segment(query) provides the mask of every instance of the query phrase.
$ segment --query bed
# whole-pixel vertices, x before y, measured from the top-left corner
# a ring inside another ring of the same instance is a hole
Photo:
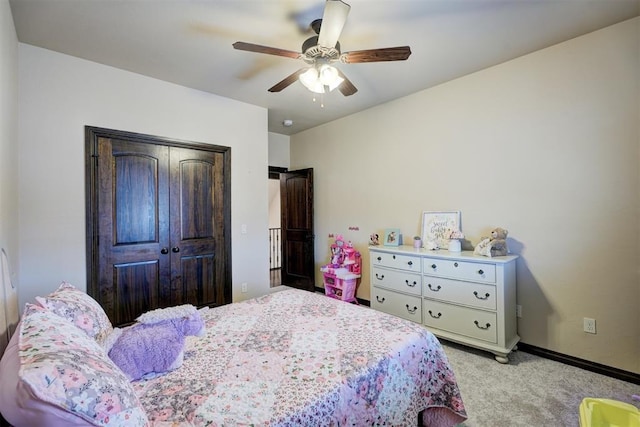
[[[187,337],[183,364],[180,368],[155,378],[120,384],[133,391],[118,401],[119,412],[105,415],[95,406],[85,405],[79,410],[68,396],[81,383],[65,388],[64,402],[53,404],[65,411],[65,423],[69,424],[69,413],[78,418],[78,425],[111,425],[134,424],[156,426],[364,426],[375,425],[398,426],[452,426],[466,420],[466,413],[454,375],[443,350],[436,338],[422,326],[368,308],[350,304],[305,291],[288,289],[257,298],[203,311],[206,328],[205,337]],[[48,391],[51,378],[44,379],[40,365],[37,378],[24,374],[33,396]],[[41,339],[46,319],[59,320],[37,307],[40,318],[26,329],[37,329],[33,339]],[[26,337],[19,345],[23,358],[18,363],[25,363],[25,353],[32,352],[35,345]],[[5,396],[0,395],[0,411],[14,417],[13,411]],[[28,363],[41,363],[32,353],[26,357]],[[49,376],[62,375],[59,367],[50,369]],[[7,369],[6,354],[0,365],[0,369]],[[71,340],[76,348],[80,341],[77,337]],[[82,344],[96,352],[91,343]],[[104,397],[92,394],[96,402]],[[74,363],[72,357],[64,363]]]

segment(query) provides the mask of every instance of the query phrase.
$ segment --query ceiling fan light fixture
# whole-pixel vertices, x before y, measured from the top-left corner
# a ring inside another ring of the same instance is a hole
[[[305,72],[300,75],[299,79],[306,88],[315,93],[325,93],[325,91],[332,91],[338,87],[344,80],[339,74],[338,70],[336,68],[326,64],[323,64],[318,67],[311,67]]]
[[[237,41],[233,45],[234,49],[302,60],[307,66],[299,69],[268,89],[270,93],[279,92],[293,84],[297,79],[310,91],[321,94],[332,91],[337,88],[345,96],[354,95],[358,90],[342,71],[329,65],[337,62],[345,64],[396,61],[406,60],[411,54],[410,46],[402,46],[351,51],[342,53],[338,39],[346,22],[350,9],[350,5],[341,0],[325,0],[323,17],[312,22],[311,27],[318,36],[313,36],[304,41],[301,52]]]
[[[311,67],[299,76],[300,82],[309,90],[315,93],[324,93],[324,88],[322,84],[319,79],[319,75],[318,71],[315,67]]]
[[[330,92],[337,88],[344,80],[339,74],[338,70],[334,67],[326,64],[320,66],[318,74],[320,83],[325,87],[328,87],[328,91]]]

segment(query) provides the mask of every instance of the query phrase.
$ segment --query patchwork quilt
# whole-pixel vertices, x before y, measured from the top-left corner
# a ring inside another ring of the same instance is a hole
[[[288,289],[254,299],[214,308],[202,313],[207,327],[205,337],[188,337],[183,366],[161,377],[132,382],[133,387],[153,426],[370,426],[416,426],[421,415],[425,426],[451,426],[466,420],[466,413],[454,374],[439,341],[423,326],[364,307],[350,304],[310,292]]]

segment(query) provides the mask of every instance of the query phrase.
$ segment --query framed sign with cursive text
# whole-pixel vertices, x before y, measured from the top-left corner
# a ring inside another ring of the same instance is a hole
[[[422,219],[422,237],[425,247],[429,249],[434,249],[447,248],[449,240],[449,233],[454,230],[461,230],[461,211],[424,211]]]

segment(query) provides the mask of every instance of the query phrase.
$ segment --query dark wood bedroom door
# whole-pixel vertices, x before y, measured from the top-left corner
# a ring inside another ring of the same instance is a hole
[[[282,246],[282,264],[281,277],[284,285],[315,292],[315,273],[313,215],[313,168],[280,173],[281,211]]]
[[[87,142],[92,153],[88,159],[88,201],[88,291],[103,307],[114,325],[128,324],[143,312],[156,308],[185,304],[217,306],[231,302],[229,210],[229,166],[228,151],[216,146],[200,146],[193,148],[187,144],[167,145],[167,140],[135,134],[88,128]]]

